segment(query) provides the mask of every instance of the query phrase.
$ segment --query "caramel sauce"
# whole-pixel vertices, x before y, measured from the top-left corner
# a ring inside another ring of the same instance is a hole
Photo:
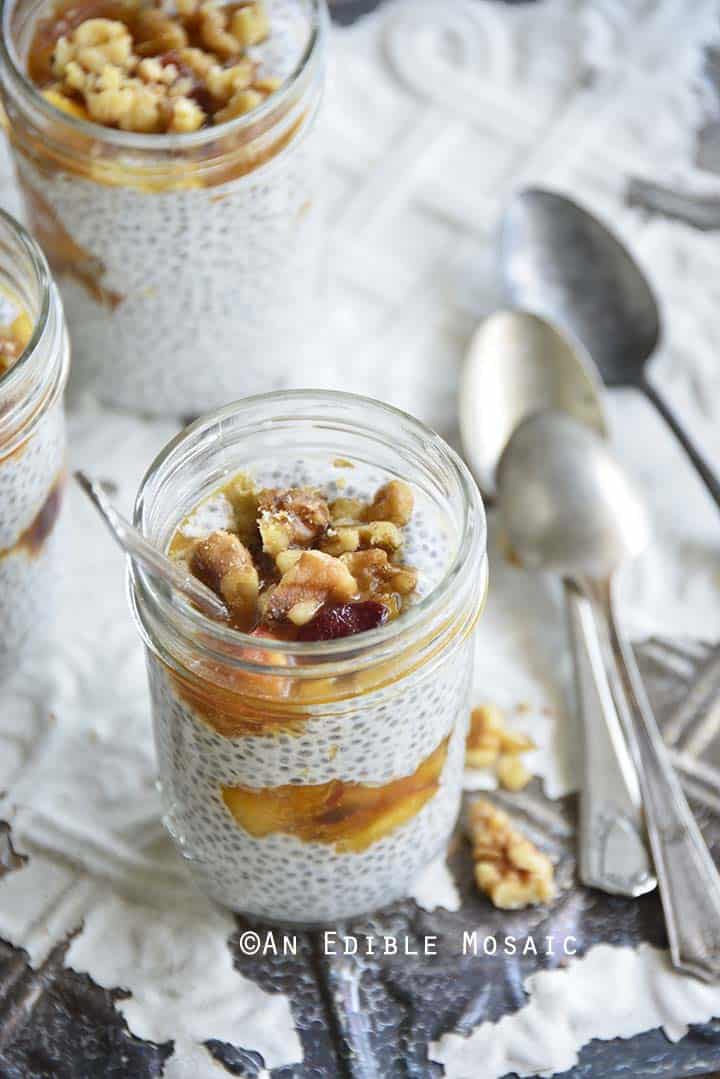
[[[12,547],[0,551],[0,559],[24,549],[32,557],[38,556],[54,528],[60,513],[64,483],[64,472],[56,479],[39,511],[34,519]]]
[[[263,675],[240,671],[222,665],[204,662],[202,678],[183,677],[173,670],[169,672],[174,694],[215,731],[224,737],[235,738],[249,735],[300,734],[309,718],[303,709],[288,700],[292,686],[291,679],[286,676]],[[271,664],[278,661],[274,655],[258,649],[255,656],[247,654],[248,661]]]
[[[102,261],[77,244],[46,200],[20,174],[19,179],[25,197],[33,232],[46,255],[56,277],[69,276],[84,288],[95,301],[114,311],[124,299],[122,295],[103,286],[102,279],[106,271]]]
[[[448,754],[449,736],[424,760],[413,774],[381,786],[334,780],[324,784],[303,786],[289,785],[272,788],[221,787],[223,800],[239,826],[256,839],[276,833],[292,835],[304,842],[316,842],[331,845],[340,853],[361,853],[414,817],[437,792]]]

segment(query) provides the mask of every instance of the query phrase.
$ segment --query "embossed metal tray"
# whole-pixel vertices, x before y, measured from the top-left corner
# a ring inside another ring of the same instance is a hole
[[[271,1071],[272,1079],[423,1079],[443,1075],[443,1068],[429,1060],[428,1045],[450,1030],[467,1035],[481,1023],[516,1011],[527,1002],[522,983],[531,972],[559,965],[563,957],[462,955],[460,941],[468,928],[484,935],[576,936],[579,955],[598,942],[635,946],[643,942],[667,946],[657,894],[630,901],[579,887],[575,880],[574,827],[575,797],[549,802],[536,780],[522,796],[509,796],[508,806],[555,857],[560,893],[552,908],[510,913],[495,911],[473,887],[468,849],[459,835],[451,847],[448,860],[462,896],[461,910],[425,912],[411,901],[396,904],[371,918],[338,927],[340,933],[407,936],[412,948],[429,934],[438,937],[437,956],[342,957],[325,955],[320,933],[299,933],[297,955],[249,958],[240,954],[238,936],[252,927],[240,918],[230,945],[237,968],[267,991],[287,993],[304,1053],[304,1063]],[[67,944],[57,947],[39,970],[32,970],[23,951],[0,942],[0,1079],[147,1079],[162,1075],[164,1063],[173,1053],[172,1041],[158,1046],[132,1036],[114,1004],[123,994],[122,986],[108,992],[62,964]],[[638,649],[638,658],[654,705],[697,817],[712,849],[720,855],[720,710],[712,708],[720,692],[720,647],[652,641]],[[659,1029],[625,1040],[591,1042],[580,1052],[580,1063],[568,1075],[573,1079],[630,1075],[636,1078],[701,1075],[720,1068],[720,1020],[693,1027],[684,1039],[672,1045]],[[206,1047],[230,1075],[254,1079],[264,1071],[261,1057],[243,1044],[241,1029],[235,1045],[211,1042]],[[0,830],[0,874],[20,867],[7,828]],[[702,777],[694,773],[694,760],[703,761]]]

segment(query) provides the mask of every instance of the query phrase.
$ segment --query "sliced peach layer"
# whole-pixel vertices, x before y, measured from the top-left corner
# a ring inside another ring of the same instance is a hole
[[[338,852],[362,852],[416,815],[437,792],[447,756],[449,738],[446,738],[412,775],[378,786],[334,780],[324,784],[303,786],[287,785],[273,788],[221,787],[223,799],[239,826],[255,838],[262,838],[274,833],[293,835],[302,841],[333,844]]]

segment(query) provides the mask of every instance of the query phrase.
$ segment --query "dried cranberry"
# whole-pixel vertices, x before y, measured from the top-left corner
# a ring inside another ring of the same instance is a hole
[[[387,622],[389,615],[388,607],[374,600],[333,606],[329,605],[322,607],[316,616],[299,631],[298,640],[306,642],[339,639],[377,628]]]

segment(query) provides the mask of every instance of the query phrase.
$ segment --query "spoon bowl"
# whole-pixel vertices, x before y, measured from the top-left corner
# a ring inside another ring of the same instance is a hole
[[[491,497],[496,493],[495,473],[499,459],[510,437],[521,422],[530,415],[549,409],[565,412],[603,436],[608,432],[600,378],[583,347],[538,315],[518,310],[503,310],[486,319],[478,329],[470,345],[461,381],[459,401],[461,434],[465,453],[484,494]]]
[[[497,465],[509,440],[516,444],[516,427],[539,420],[547,409],[560,410],[560,415],[584,425],[597,440],[608,435],[601,380],[583,348],[540,317],[524,311],[500,311],[480,326],[469,351],[460,393],[461,428],[465,450],[485,495],[495,495]],[[587,598],[566,578],[564,596],[573,653],[579,718],[583,728],[583,777],[578,840],[579,870],[583,882],[613,894],[639,896],[656,886],[644,840],[638,779],[621,730],[602,662],[597,627]]]
[[[529,188],[515,196],[506,211],[500,232],[499,254],[503,287],[510,303],[545,316],[585,346],[608,387],[628,386],[640,389],[654,405],[680,443],[708,491],[720,509],[720,479],[695,444],[654,380],[647,378],[647,366],[661,339],[661,322],[657,301],[643,272],[630,253],[605,225],[577,203],[555,192]]]
[[[642,498],[604,440],[592,430],[577,423],[572,417],[554,411],[530,416],[518,427],[505,449],[498,466],[499,504],[511,544],[527,567],[550,570],[564,576],[609,577],[627,560],[638,556],[650,540],[650,522]]]
[[[649,524],[641,499],[602,440],[562,413],[529,417],[514,434],[504,452],[498,468],[499,503],[512,545],[523,561],[573,576],[580,584],[604,626],[601,643],[608,671],[612,696],[635,757],[674,966],[710,982],[720,979],[720,877],[685,797],[652,711],[631,649],[624,638],[615,613],[613,587],[615,575],[624,562],[640,552],[649,539]],[[638,851],[636,830],[625,832],[628,852]],[[620,822],[621,816],[609,801],[608,820]]]
[[[511,302],[549,318],[585,345],[608,386],[641,384],[646,361],[656,349],[662,331],[657,301],[641,268],[620,241],[598,219],[569,198],[543,189],[526,189],[513,198],[505,214],[500,233],[500,262],[504,289]]]

